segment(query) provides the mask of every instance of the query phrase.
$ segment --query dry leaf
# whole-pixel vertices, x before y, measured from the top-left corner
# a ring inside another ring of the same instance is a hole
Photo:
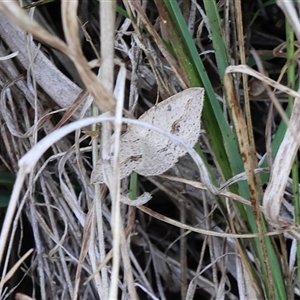
[[[187,152],[184,148],[175,143],[168,137],[153,130],[137,125],[130,124],[126,133],[121,137],[120,160],[120,179],[129,175],[134,171],[143,176],[152,176],[164,173],[173,166],[177,162],[179,157],[183,156]],[[198,139],[200,132],[200,122],[204,98],[204,88],[190,88],[169,98],[154,106],[142,115],[139,120],[146,122],[165,130],[181,138],[191,147],[195,145]],[[102,159],[100,159],[94,169],[91,178],[92,183],[103,183]],[[111,153],[113,156],[113,148]]]
[[[295,132],[300,132],[300,126],[299,120],[300,112],[300,99],[296,97],[288,128],[280,145],[271,168],[270,180],[264,194],[263,201],[263,207],[265,212],[265,216],[272,226],[282,228],[294,225],[293,221],[285,218],[280,215],[281,207],[287,182],[288,180],[295,157],[299,148],[299,137],[297,140],[292,133],[291,129]]]

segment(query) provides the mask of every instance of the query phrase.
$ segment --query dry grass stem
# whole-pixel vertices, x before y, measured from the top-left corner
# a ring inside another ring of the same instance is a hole
[[[284,22],[280,7],[300,39],[297,6],[287,1],[277,1],[278,7],[263,0],[248,1],[164,1],[95,1],[64,0],[41,5],[24,0],[23,8],[16,2],[0,1],[0,246],[0,299],[70,299],[74,300],[141,299],[273,299],[277,296],[288,295],[284,300],[299,296],[297,277],[299,227],[293,198],[298,187],[289,177],[299,146],[299,107],[300,91],[286,81],[290,61],[298,63],[300,51],[297,42],[290,60],[284,34],[276,36],[265,31],[260,24],[277,18]],[[281,120],[286,122],[287,130],[277,152],[274,148]],[[296,99],[289,119],[284,111],[290,95]],[[215,41],[215,33],[221,28],[219,41]],[[282,275],[283,292],[280,286],[277,275]],[[266,38],[273,46],[265,46]],[[270,17],[269,6],[275,9]],[[256,49],[248,52],[248,45]],[[276,23],[278,32],[281,25]]]

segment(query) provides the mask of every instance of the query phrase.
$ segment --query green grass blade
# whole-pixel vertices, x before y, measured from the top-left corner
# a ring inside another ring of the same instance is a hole
[[[171,18],[164,16],[171,24],[170,35],[170,40],[173,48],[184,69],[188,74],[191,86],[204,86],[207,94],[204,107],[202,120],[211,144],[211,146],[225,178],[230,178],[233,174],[237,174],[243,171],[243,166],[234,132],[230,128],[224,117],[222,110],[215,96],[213,88],[205,70],[193,41],[189,33],[184,19],[181,13],[177,2],[173,1],[164,1]],[[220,76],[222,79],[228,64],[227,53],[222,36],[218,14],[214,1],[205,1],[207,15],[210,15],[210,23],[214,26],[212,32],[212,37]],[[280,266],[269,238],[266,238],[266,244],[268,255],[272,263],[271,267],[276,288],[275,292],[279,299],[285,299],[285,292],[283,292],[284,282],[281,273]],[[247,218],[243,212],[243,208],[238,205],[241,215],[247,220],[251,227],[252,232],[257,232],[257,228],[251,207],[245,207],[247,214]],[[246,198],[249,198],[247,182],[238,182],[239,194]],[[255,238],[255,247],[262,266],[264,265],[264,261],[260,244]],[[266,269],[262,267],[262,271],[265,276]]]

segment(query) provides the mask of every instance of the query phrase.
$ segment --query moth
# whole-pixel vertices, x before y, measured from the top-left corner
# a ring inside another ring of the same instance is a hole
[[[145,176],[155,176],[163,173],[175,165],[179,158],[186,153],[186,149],[172,141],[169,137],[150,129],[134,124],[129,124],[126,132],[121,136],[120,155],[120,175],[121,179],[129,175],[134,171],[139,174]],[[184,140],[189,146],[193,147],[198,140],[201,128],[201,117],[204,99],[204,88],[189,88],[166,99],[151,108],[142,115],[138,120],[152,124]],[[92,173],[91,178],[91,183],[104,183],[103,175],[102,158],[97,163]],[[114,151],[112,142],[111,151],[111,155],[113,156]]]

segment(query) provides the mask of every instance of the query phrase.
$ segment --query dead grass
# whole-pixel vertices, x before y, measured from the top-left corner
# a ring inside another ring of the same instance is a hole
[[[28,11],[22,11],[12,4],[0,3],[0,58],[15,52],[16,58],[7,57],[0,61],[0,94],[1,169],[17,175],[19,168],[18,161],[41,140],[67,123],[106,112],[103,118],[111,118],[115,110],[117,120],[113,129],[103,124],[102,131],[96,125],[73,129],[74,133],[62,135],[36,156],[27,158],[26,169],[29,173],[25,178],[20,198],[8,208],[1,235],[0,254],[2,273],[1,299],[14,298],[16,291],[37,299],[239,299],[238,287],[240,276],[247,282],[252,281],[241,262],[235,238],[247,238],[259,236],[247,231],[240,222],[240,232],[232,232],[220,211],[225,210],[229,220],[237,216],[238,212],[231,204],[232,199],[249,206],[249,201],[226,190],[227,183],[218,192],[226,200],[221,208],[217,206],[204,184],[199,183],[199,170],[190,158],[184,156],[167,176],[139,178],[137,185],[139,193],[148,192],[153,196],[147,207],[123,204],[119,195],[128,193],[128,180],[110,182],[107,186],[90,184],[91,172],[98,159],[100,135],[104,154],[110,153],[110,140],[114,129],[115,150],[119,147],[122,112],[128,117],[138,116],[158,101],[166,98],[187,87],[187,75],[178,73],[178,63],[160,38],[168,39],[154,4],[143,0],[141,5],[125,1],[129,19],[120,13],[113,19],[114,10],[113,1],[106,1],[105,13],[101,15],[101,46],[99,46],[99,17],[92,1],[88,4],[83,0],[77,13],[76,1],[62,1],[62,24],[45,8]],[[214,60],[207,56],[207,67],[217,91],[219,87]],[[204,132],[199,141],[210,162],[215,161]],[[20,268],[17,262],[31,247],[35,250]],[[126,111],[116,105],[115,98],[124,100]],[[244,249],[251,249],[251,245],[246,239],[242,239]],[[213,166],[216,177],[223,182],[217,166]],[[197,34],[206,39],[207,35],[200,27]],[[242,173],[232,181],[246,179]],[[12,279],[4,276],[12,269]],[[36,22],[30,20],[27,14],[33,14]],[[197,40],[199,49],[203,48],[202,40]],[[116,178],[120,177],[118,168],[114,168]],[[118,96],[113,96],[114,88],[119,90]],[[195,17],[193,27],[200,25]],[[250,296],[255,291],[245,288]],[[54,3],[52,12],[60,6]],[[64,32],[65,41],[58,38]],[[101,74],[95,74],[101,64]],[[20,27],[29,31],[27,36]],[[115,22],[117,30],[111,29]],[[5,232],[8,238],[5,246]]]

